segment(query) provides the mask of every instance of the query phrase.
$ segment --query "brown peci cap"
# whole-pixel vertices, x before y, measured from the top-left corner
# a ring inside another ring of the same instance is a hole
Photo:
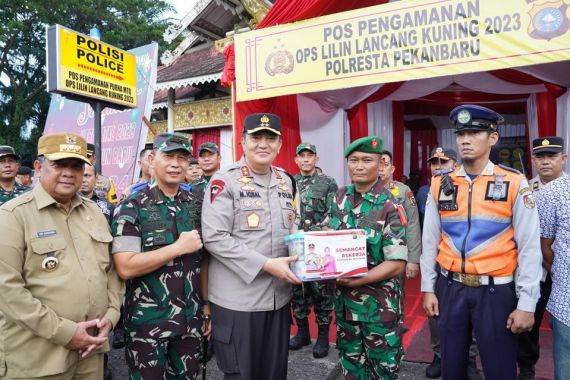
[[[84,138],[79,135],[71,133],[52,133],[41,137],[38,142],[38,156],[44,156],[51,161],[55,161],[67,158],[75,158],[81,160],[90,165],[92,165],[87,157],[87,144]]]

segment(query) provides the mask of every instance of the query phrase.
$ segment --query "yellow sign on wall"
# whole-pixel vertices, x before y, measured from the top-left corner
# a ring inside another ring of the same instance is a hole
[[[48,91],[99,100],[111,104],[133,108],[137,106],[136,81],[136,59],[134,55],[90,37],[65,28],[59,25],[55,25],[48,28],[47,35],[48,57]]]
[[[427,2],[423,0],[411,0],[390,3],[235,35],[237,100],[242,101],[290,94],[312,92],[368,85],[374,83],[386,83],[531,65],[570,59],[570,0],[439,0]]]

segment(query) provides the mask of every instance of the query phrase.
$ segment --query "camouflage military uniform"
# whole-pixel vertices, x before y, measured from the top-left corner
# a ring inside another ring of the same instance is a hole
[[[310,176],[295,175],[295,179],[300,196],[300,228],[317,229],[319,224],[323,221],[330,207],[338,187],[334,179],[325,175],[318,175],[316,172]],[[331,320],[333,308],[334,289],[335,281],[319,281],[317,282],[306,282],[302,285],[297,285],[293,286],[293,294],[292,303],[294,316],[297,320],[307,318],[310,312],[310,306],[313,302],[317,325],[328,325]],[[311,223],[306,223],[307,219]]]
[[[403,356],[403,350],[401,336],[402,331],[403,313],[401,308],[402,288],[401,277],[397,276],[380,282],[353,288],[338,286],[335,295],[335,309],[337,325],[337,343],[341,365],[346,379],[395,379]],[[368,268],[371,269],[387,260],[407,260],[407,252],[405,231],[398,214],[394,198],[379,180],[370,191],[362,196],[355,191],[354,185],[350,185],[338,191],[332,206],[329,227],[336,230],[356,228],[365,229],[367,234],[367,254]]]
[[[199,363],[202,321],[199,278],[200,272],[201,252],[188,255],[183,255],[153,272],[129,281],[124,301],[127,362],[129,364],[131,379],[149,379],[162,378],[166,361],[176,364],[166,368],[167,378],[195,378]],[[164,195],[155,183],[144,187],[133,193],[122,203],[113,220],[113,234],[115,238],[113,253],[120,251],[116,249],[117,239],[123,239],[122,245],[139,241],[141,247],[132,247],[132,251],[144,253],[174,243],[182,232],[200,228],[200,218],[201,202],[189,192],[188,186],[181,185],[177,195],[172,199]]]
[[[211,177],[201,176],[201,177],[196,179],[188,184],[191,188],[192,193],[200,199],[203,199],[206,188],[208,185],[210,181]]]
[[[31,190],[31,189],[32,188],[21,185],[16,182],[15,182],[13,187],[11,191],[7,191],[2,187],[0,185],[0,205],[1,205],[12,199],[16,198],[18,196]]]

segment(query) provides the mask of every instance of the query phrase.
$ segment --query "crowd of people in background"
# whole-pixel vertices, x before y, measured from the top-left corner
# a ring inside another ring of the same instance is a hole
[[[336,344],[345,379],[397,379],[404,352],[404,281],[420,278],[424,309],[428,315],[433,361],[426,369],[426,378],[482,379],[475,360],[479,355],[485,379],[535,379],[535,366],[540,356],[539,329],[546,309],[550,312],[556,380],[566,379],[570,371],[570,197],[563,138],[551,136],[532,141],[532,159],[538,175],[529,182],[521,173],[490,161],[490,152],[499,140],[502,115],[483,107],[467,105],[452,109],[449,120],[456,132],[456,147],[435,147],[426,162],[433,177],[421,188],[418,174],[399,182],[392,177],[397,164],[379,135],[354,140],[344,151],[350,183],[340,186],[318,167],[318,145],[303,141],[293,153],[300,172],[294,176],[272,165],[283,144],[279,117],[269,113],[246,116],[241,142],[244,157],[222,170],[219,146],[208,141],[193,152],[188,137],[178,133],[161,133],[139,153],[140,179],[126,188],[119,201],[112,181],[95,170],[94,146],[73,133],[48,134],[40,138],[34,169],[19,165],[19,155],[11,146],[0,146],[0,227],[5,235],[0,242],[0,379],[111,379],[106,356],[109,346],[124,347],[131,379],[196,378],[201,364],[213,350],[225,379],[287,379],[288,352],[312,344],[309,331],[311,306],[314,310],[318,334],[311,353],[318,359],[329,355],[329,327],[335,312]],[[301,283],[288,266],[297,259],[289,256],[283,237],[297,231],[342,230],[359,228],[366,232],[368,273],[363,277]],[[294,321],[298,333],[290,337],[290,326]]]

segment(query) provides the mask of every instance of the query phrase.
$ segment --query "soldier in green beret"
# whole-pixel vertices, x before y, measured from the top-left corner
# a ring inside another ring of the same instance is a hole
[[[367,250],[368,274],[363,277],[338,279],[335,295],[335,309],[337,325],[337,344],[341,364],[345,378],[352,379],[396,379],[403,354],[403,349],[401,336],[403,331],[402,288],[402,274],[405,270],[408,253],[405,228],[397,209],[397,203],[392,194],[379,179],[378,175],[382,161],[382,139],[376,135],[356,140],[346,148],[345,155],[352,184],[345,186],[338,191],[332,204],[328,228],[336,230],[353,229],[357,228],[365,230],[367,235]]]
[[[189,139],[183,135],[175,133],[164,133],[155,137],[153,154],[148,158],[154,174],[154,181],[130,195],[115,214],[112,229],[114,238],[112,252],[119,275],[129,281],[124,303],[124,326],[126,342],[126,356],[131,379],[195,378],[198,370],[201,338],[203,332],[202,301],[200,283],[202,256],[201,252],[200,223],[201,200],[193,195],[184,180],[191,152]]]
[[[310,143],[300,143],[296,149],[295,161],[301,172],[294,177],[300,197],[300,219],[299,228],[305,230],[320,229],[319,226],[325,218],[338,188],[335,180],[331,177],[324,175],[319,175],[316,171],[316,165],[319,159],[315,145]],[[329,348],[329,325],[331,320],[333,307],[334,281],[315,281],[293,286],[293,295],[292,302],[293,312],[298,328],[298,334],[290,340],[289,346],[290,350],[297,350],[311,343],[308,319],[311,303],[313,304],[318,330],[318,337],[313,350],[313,357],[320,358],[327,356]]]

